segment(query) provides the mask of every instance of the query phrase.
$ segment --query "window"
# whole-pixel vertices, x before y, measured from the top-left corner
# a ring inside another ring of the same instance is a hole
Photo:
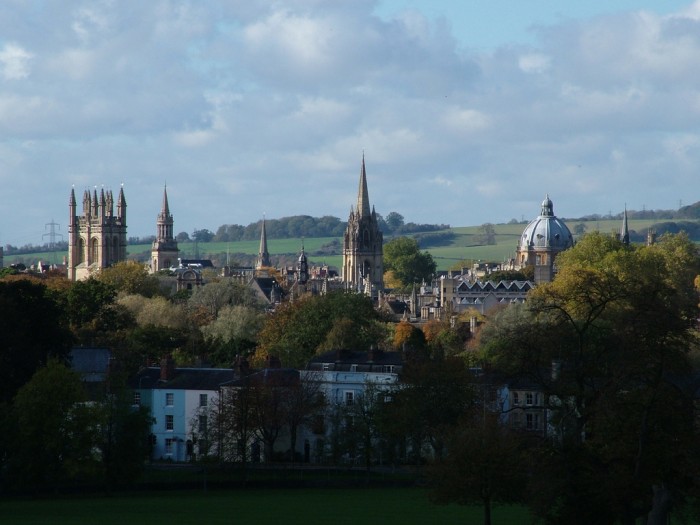
[[[165,418],[166,430],[169,431],[173,431],[174,429],[174,416],[172,415],[166,415]]]
[[[134,394],[133,405],[138,406],[142,405],[141,404],[141,393],[139,392],[134,392]]]
[[[513,395],[513,404],[517,406],[518,405],[520,404],[519,394],[518,392],[514,392]]]
[[[529,392],[527,393],[526,394],[526,404],[529,405],[533,405],[533,393]]]
[[[323,363],[322,366],[322,370],[325,371],[329,371],[330,369],[330,364],[328,363]]]
[[[357,364],[352,364],[350,367],[350,371],[353,372],[357,372]]]
[[[208,395],[206,394],[200,394],[199,397],[199,406],[202,407],[207,407],[208,405]]]
[[[345,405],[349,406],[354,404],[354,392],[352,391],[346,391],[345,394]]]
[[[172,393],[166,393],[166,406],[173,406],[174,402],[174,394]]]
[[[201,415],[199,416],[198,427],[198,431],[200,434],[204,434],[207,432],[208,420],[206,415]]]
[[[539,414],[527,414],[526,417],[526,428],[529,430],[538,430],[539,428]]]
[[[386,373],[393,373],[394,371],[394,365],[384,365],[383,368],[383,372]]]
[[[165,441],[165,453],[168,454],[172,454],[173,452],[173,439],[171,438],[166,438]]]

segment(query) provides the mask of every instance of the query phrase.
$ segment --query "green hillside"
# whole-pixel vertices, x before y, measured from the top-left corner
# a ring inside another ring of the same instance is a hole
[[[456,235],[449,243],[443,246],[432,246],[427,249],[436,261],[439,270],[446,270],[462,261],[486,261],[499,262],[514,256],[518,240],[526,225],[525,223],[494,225],[496,236],[496,245],[479,245],[479,226],[454,227],[450,230]],[[276,256],[290,262],[299,254],[302,242],[312,264],[327,264],[338,268],[342,260],[339,243],[334,248],[332,242],[342,243],[342,237],[323,237],[319,238],[308,238],[268,239],[268,249],[274,260]],[[257,255],[260,241],[237,241],[239,242],[199,243],[188,242],[179,244],[182,258],[195,258],[195,249],[199,251],[200,258],[225,261],[228,252],[232,263],[240,263],[235,254]],[[38,261],[60,263],[66,254],[62,253],[39,253],[5,256],[5,266],[20,262],[29,265]],[[619,220],[584,221],[569,220],[565,221],[573,233],[578,225],[583,223],[587,232],[596,231],[607,233],[618,232],[621,224]],[[131,257],[146,261],[150,255],[151,244],[128,245],[128,252]],[[648,228],[664,221],[646,219],[644,220],[630,220],[628,224],[631,232],[645,233]],[[700,220],[688,220],[690,222],[700,225]]]

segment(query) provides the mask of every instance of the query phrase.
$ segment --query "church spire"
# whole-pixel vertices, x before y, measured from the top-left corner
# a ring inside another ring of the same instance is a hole
[[[263,216],[261,231],[260,245],[259,249],[258,258],[256,266],[259,269],[263,267],[267,267],[271,266],[269,258],[269,254],[267,245],[266,226],[265,219]]]
[[[371,213],[370,209],[367,185],[365,164],[364,153],[363,153],[359,186],[357,204],[357,212],[360,217],[369,217]]]
[[[162,206],[161,215],[165,217],[171,216],[170,215],[169,206],[167,192],[167,183],[164,187],[163,199]]]
[[[623,216],[623,220],[620,233],[620,239],[624,245],[629,245],[630,241],[628,225],[628,220],[627,216],[626,205],[625,206]]]

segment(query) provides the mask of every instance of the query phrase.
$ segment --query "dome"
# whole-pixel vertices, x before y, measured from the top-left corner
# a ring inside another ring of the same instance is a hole
[[[554,215],[552,202],[547,195],[542,203],[540,215],[529,223],[523,232],[518,245],[518,251],[524,251],[542,249],[542,250],[561,251],[573,246],[573,237],[569,229],[564,222],[559,219]]]

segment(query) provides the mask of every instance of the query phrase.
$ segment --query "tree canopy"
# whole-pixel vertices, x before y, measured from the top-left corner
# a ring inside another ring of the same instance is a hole
[[[436,264],[431,255],[427,252],[421,252],[418,243],[415,239],[408,237],[397,237],[384,245],[383,249],[384,267],[385,271],[391,271],[393,276],[401,282],[403,286],[407,286],[424,281],[429,281],[436,271]]]
[[[696,469],[697,447],[692,422],[692,372],[688,354],[698,345],[693,326],[698,314],[697,295],[693,282],[700,269],[696,247],[683,235],[664,237],[653,246],[626,246],[610,236],[593,233],[584,236],[576,246],[558,256],[559,271],[553,282],[538,286],[530,295],[526,305],[507,308],[486,328],[481,339],[485,357],[491,366],[506,373],[526,377],[544,391],[551,403],[551,427],[556,439],[541,471],[557,477],[556,482],[550,478],[538,485],[533,506],[548,522],[587,523],[628,523],[658,507],[651,496],[659,488],[667,498],[686,489],[691,470]]]

